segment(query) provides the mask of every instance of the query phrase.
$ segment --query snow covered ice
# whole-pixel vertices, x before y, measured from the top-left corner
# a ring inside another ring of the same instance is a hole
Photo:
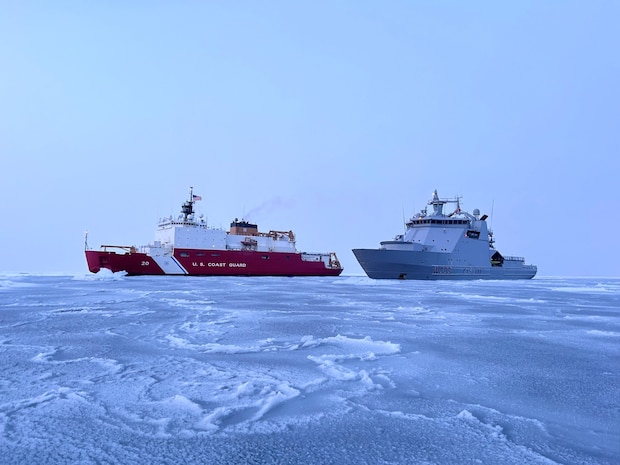
[[[619,464],[620,458],[620,280],[597,278],[539,278],[529,281],[422,282],[410,281],[374,281],[364,277],[316,278],[241,278],[127,277],[109,274],[78,276],[0,275],[0,464],[102,464],[125,463],[174,464],[189,463],[248,464]]]

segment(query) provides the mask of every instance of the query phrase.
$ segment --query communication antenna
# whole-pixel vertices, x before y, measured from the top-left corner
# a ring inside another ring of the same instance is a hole
[[[493,230],[493,219],[494,203],[494,199],[492,202],[491,212],[490,217],[488,235],[489,233],[489,241],[491,248],[494,248],[493,243],[494,245]]]

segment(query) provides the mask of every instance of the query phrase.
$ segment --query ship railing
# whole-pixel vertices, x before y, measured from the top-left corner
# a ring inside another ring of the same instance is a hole
[[[108,252],[107,248],[118,249],[123,250],[130,253],[134,253],[138,252],[136,246],[130,246],[110,245],[105,245],[101,244],[101,249],[102,247],[104,252]]]
[[[275,240],[279,240],[286,239],[291,242],[295,242],[295,237],[293,232],[291,231],[287,231],[271,230],[267,233],[259,233],[259,235],[264,235],[268,237],[272,237]]]
[[[326,268],[333,269],[340,269],[341,265],[337,257],[335,252],[325,253],[314,253],[302,252],[301,257],[303,261],[323,262]]]
[[[340,269],[341,265],[337,257],[335,252],[330,252],[329,257],[329,268],[336,269]]]
[[[512,256],[504,256],[504,260],[507,261],[518,261],[523,262],[525,261],[524,257]]]

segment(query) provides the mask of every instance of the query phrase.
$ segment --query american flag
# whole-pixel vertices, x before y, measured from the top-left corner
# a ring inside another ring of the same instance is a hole
[[[192,195],[193,202],[194,201],[198,201],[202,200],[202,197],[198,195]]]

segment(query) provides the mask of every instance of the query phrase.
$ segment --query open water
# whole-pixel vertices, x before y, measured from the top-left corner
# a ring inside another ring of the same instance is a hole
[[[529,281],[420,282],[410,281],[374,281],[364,277],[314,278],[246,278],[130,277],[107,274],[76,276],[0,275],[0,464],[497,464],[620,464],[620,279],[537,278]]]

